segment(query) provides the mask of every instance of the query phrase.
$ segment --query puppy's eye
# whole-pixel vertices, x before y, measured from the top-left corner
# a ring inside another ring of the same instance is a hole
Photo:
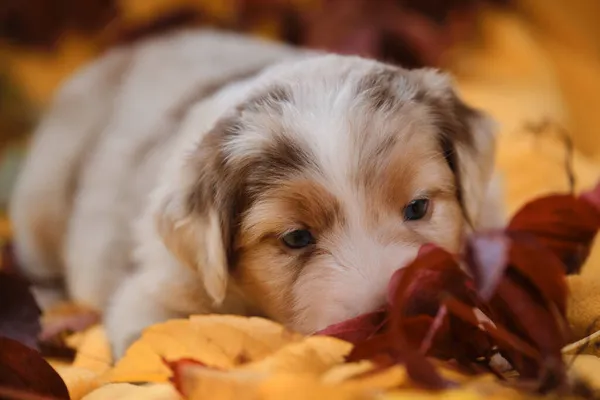
[[[410,202],[404,209],[404,219],[407,221],[413,221],[422,219],[427,213],[429,206],[429,199],[417,199]]]
[[[310,231],[305,229],[291,231],[284,235],[281,240],[288,247],[292,249],[300,249],[309,246],[315,242],[314,238]]]

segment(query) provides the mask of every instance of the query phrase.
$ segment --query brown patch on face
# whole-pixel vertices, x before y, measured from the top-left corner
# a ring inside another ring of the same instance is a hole
[[[257,197],[274,185],[304,170],[315,168],[314,159],[306,147],[283,134],[274,134],[266,146],[259,151],[238,155],[232,162],[227,145],[230,141],[238,139],[239,135],[244,135],[245,125],[244,112],[255,113],[267,113],[280,110],[281,105],[291,99],[288,88],[276,86],[256,96],[239,106],[235,114],[218,122],[212,131],[206,135],[192,159],[193,167],[197,175],[195,184],[188,197],[188,210],[200,215],[211,206],[219,212],[224,243],[229,244],[228,258],[230,267],[234,266],[236,257],[234,246],[244,212],[256,201]]]
[[[371,201],[378,202],[367,207],[373,213],[385,213],[395,208],[400,215],[403,206],[419,195],[425,195],[454,196],[455,187],[452,173],[446,164],[438,145],[435,132],[420,131],[412,134],[407,133],[407,137],[391,146],[386,155],[379,164],[359,166],[364,175],[362,180]]]
[[[279,236],[291,229],[309,229],[316,237],[330,230],[335,226],[344,224],[345,219],[341,205],[337,198],[322,185],[312,180],[306,179],[297,179],[281,183],[277,186],[262,193],[253,204],[244,217],[242,233],[240,237],[240,246],[245,247],[269,238]]]
[[[291,315],[291,289],[302,271],[304,266],[325,251],[317,246],[298,250],[287,249],[280,241],[281,235],[293,229],[309,229],[317,239],[344,225],[345,217],[338,199],[322,185],[307,178],[289,181],[262,194],[244,216],[239,238],[237,266],[234,272],[235,279],[252,300],[271,317],[281,321],[287,320]]]
[[[395,213],[397,223],[402,225],[404,229],[382,230],[382,236],[381,240],[387,243],[413,243],[420,245],[429,242],[433,242],[451,251],[455,251],[459,248],[463,226],[463,220],[460,203],[456,197],[456,189],[452,173],[441,155],[434,156],[435,137],[431,139],[429,150],[421,151],[415,149],[406,153],[396,150],[391,155],[392,159],[388,167],[382,170],[377,180],[379,189],[371,200],[375,204],[367,206],[372,213],[370,220],[379,225],[383,225],[392,220]],[[427,213],[422,220],[411,221],[404,221],[404,209],[412,200],[427,198],[429,202]],[[415,145],[427,149],[427,144],[422,142]]]
[[[447,183],[440,184],[444,190],[435,190],[444,201],[458,201],[464,219],[469,220],[464,199],[465,194],[462,186],[461,171],[458,148],[475,152],[475,144],[469,121],[477,116],[477,112],[463,103],[441,77],[408,71],[398,68],[385,68],[377,70],[363,78],[358,85],[357,94],[366,100],[365,111],[374,113],[367,124],[358,131],[357,140],[360,144],[358,168],[354,173],[359,188],[364,186],[368,192],[380,193],[379,198],[390,203],[401,201],[395,193],[408,193],[411,177],[424,175],[420,169],[429,169],[445,172],[436,174],[447,175]],[[432,139],[426,153],[409,144],[407,135],[415,136],[416,140],[427,140],[421,137],[428,135]],[[390,171],[388,178],[383,178],[382,168]],[[382,207],[372,203],[371,209],[377,211]],[[437,157],[439,164],[431,163],[430,157]],[[378,126],[373,123],[378,120],[385,121]],[[425,176],[422,187],[427,187]],[[394,124],[398,125],[396,129],[389,127]],[[390,168],[386,166],[392,159]]]

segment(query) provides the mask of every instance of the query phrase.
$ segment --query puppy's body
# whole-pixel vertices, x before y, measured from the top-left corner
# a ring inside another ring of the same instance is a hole
[[[379,306],[390,275],[414,256],[420,244],[431,241],[455,251],[468,225],[498,224],[497,215],[486,203],[493,160],[493,137],[485,118],[456,99],[445,77],[432,71],[407,71],[360,58],[313,54],[283,46],[216,32],[193,31],[174,34],[112,51],[73,77],[62,89],[36,135],[32,149],[15,192],[12,211],[18,255],[31,279],[41,286],[64,276],[70,298],[106,311],[106,323],[116,354],[120,354],[146,325],[189,314],[213,312],[266,315],[305,333]],[[408,203],[423,197],[430,203],[427,215],[413,221],[402,217]],[[296,232],[310,232],[311,241],[290,247],[287,238]]]

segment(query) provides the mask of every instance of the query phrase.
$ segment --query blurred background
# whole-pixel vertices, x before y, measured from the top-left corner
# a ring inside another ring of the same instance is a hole
[[[490,112],[501,124],[498,166],[510,177],[517,176],[507,184],[510,210],[539,190],[566,190],[568,182],[564,173],[564,137],[569,135],[574,145],[574,162],[579,182],[588,182],[600,176],[600,107],[600,0],[84,0],[0,0],[0,238],[8,238],[9,227],[5,217],[6,205],[29,135],[59,83],[76,69],[111,47],[186,26],[208,26],[239,31],[297,45],[363,55],[410,67],[433,66],[448,69],[454,74],[460,91],[471,103]]]

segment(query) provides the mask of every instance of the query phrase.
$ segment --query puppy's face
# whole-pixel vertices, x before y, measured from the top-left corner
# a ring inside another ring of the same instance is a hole
[[[224,278],[267,315],[301,332],[311,332],[382,306],[390,276],[413,259],[422,244],[433,242],[452,251],[458,250],[465,228],[477,219],[478,206],[490,171],[493,150],[491,134],[484,128],[483,118],[458,100],[444,77],[431,71],[408,71],[354,58],[331,56],[304,62],[273,73],[271,80],[219,123],[202,141],[188,166],[194,183],[190,189],[178,188],[187,194],[192,234],[180,237],[167,230],[166,241],[184,261],[201,271],[209,293],[218,298],[214,286],[224,287]]]

